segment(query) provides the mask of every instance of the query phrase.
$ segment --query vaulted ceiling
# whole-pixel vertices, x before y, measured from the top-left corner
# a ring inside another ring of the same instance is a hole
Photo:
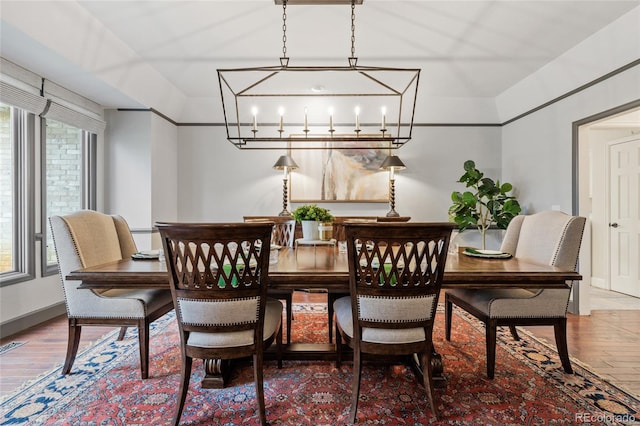
[[[198,115],[197,111],[218,103],[219,91],[216,69],[278,64],[282,51],[283,9],[272,0],[146,1],[19,1],[3,0],[0,4],[2,27],[0,50],[3,56],[108,107],[131,108],[155,108],[177,121],[222,121],[216,114]],[[639,0],[565,1],[491,1],[487,0],[453,1],[414,0],[410,1],[366,0],[355,9],[355,52],[361,65],[422,68],[419,97],[438,99],[467,99],[491,104],[496,97],[630,11],[640,5]],[[286,46],[291,65],[346,65],[351,52],[351,11],[349,5],[288,5],[286,12]]]

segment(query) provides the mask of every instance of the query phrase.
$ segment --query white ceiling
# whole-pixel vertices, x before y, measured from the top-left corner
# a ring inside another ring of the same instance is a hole
[[[156,93],[163,92],[180,104],[178,110],[191,101],[204,103],[219,97],[216,69],[277,64],[282,52],[282,6],[275,6],[273,0],[143,1],[56,1],[42,2],[1,0],[0,5],[2,24],[1,52],[3,57],[33,70],[108,107],[159,107],[138,94],[139,86],[152,85]],[[420,96],[450,98],[494,98],[640,4],[640,0],[562,1],[415,0],[410,1],[364,0],[364,4],[356,7],[355,53],[361,65],[421,68]],[[291,65],[346,65],[350,50],[350,5],[290,5],[287,9],[287,51]],[[144,70],[149,79],[137,77],[135,81],[107,77],[133,75],[133,69]],[[41,34],[37,28],[59,14],[56,25]],[[107,46],[107,40],[112,46],[117,40],[121,60],[113,49],[102,51],[94,46]],[[177,120],[190,121],[186,116],[159,109]],[[76,49],[62,48],[59,40],[64,40]],[[73,17],[72,24],[63,21],[62,16]],[[115,60],[99,63],[108,55]]]

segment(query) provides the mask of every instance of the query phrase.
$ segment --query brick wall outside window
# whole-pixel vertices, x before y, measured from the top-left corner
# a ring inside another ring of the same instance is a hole
[[[46,165],[46,194],[47,216],[67,214],[82,208],[82,130],[53,120],[47,120]],[[49,229],[47,229],[47,263],[56,263],[55,251]]]

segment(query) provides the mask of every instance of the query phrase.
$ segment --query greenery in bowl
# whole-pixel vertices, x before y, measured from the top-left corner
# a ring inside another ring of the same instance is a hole
[[[330,214],[329,210],[321,207],[319,207],[315,204],[309,204],[297,207],[292,213],[294,219],[299,222],[304,221],[332,222],[334,221],[334,216]]]
[[[511,220],[521,212],[521,207],[515,197],[507,194],[513,190],[511,183],[503,183],[484,177],[484,173],[475,168],[475,164],[471,159],[464,162],[464,173],[457,182],[465,183],[467,188],[471,189],[464,192],[453,191],[451,196],[453,203],[448,210],[450,220],[456,223],[461,232],[470,227],[476,227],[482,236],[482,248],[485,249],[485,237],[486,231],[491,225],[495,225],[500,229],[506,229]]]

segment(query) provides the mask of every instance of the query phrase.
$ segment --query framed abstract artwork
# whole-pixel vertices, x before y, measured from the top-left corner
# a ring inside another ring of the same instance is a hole
[[[314,150],[291,150],[290,154],[299,167],[291,173],[290,190],[291,202],[389,202],[388,172],[380,170],[380,166],[389,153],[388,147],[381,146],[380,148],[350,148]]]

